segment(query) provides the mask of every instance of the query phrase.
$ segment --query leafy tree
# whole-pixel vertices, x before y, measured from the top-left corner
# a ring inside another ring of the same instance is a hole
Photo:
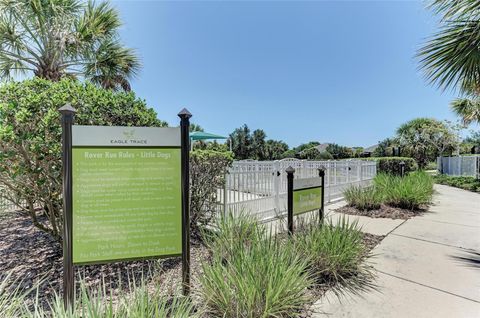
[[[470,135],[465,138],[464,141],[467,142],[472,143],[472,144],[480,146],[480,131],[472,131]]]
[[[204,132],[204,130],[199,124],[191,123],[190,122],[189,131],[192,132],[196,132],[196,131],[200,132]]]
[[[451,88],[459,90],[467,98],[460,98],[453,101],[451,105],[454,112],[461,117],[465,124],[473,122],[480,123],[480,31],[480,2],[471,0],[431,0],[430,7],[435,13],[440,15],[442,27],[421,49],[418,54],[422,68],[426,77],[431,83],[436,84],[443,89]]]
[[[309,142],[304,144],[300,144],[300,145],[294,148],[296,153],[298,154],[304,150],[309,149],[316,146],[320,145],[320,143],[315,141],[311,141]]]
[[[265,148],[265,159],[268,160],[278,160],[284,158],[284,153],[289,150],[288,149],[288,145],[284,142],[282,141],[272,140],[271,139],[266,141]]]
[[[416,160],[420,168],[425,167],[428,162],[435,160],[437,156],[446,154],[447,153],[451,154],[458,145],[458,137],[451,128],[447,124],[434,119],[426,118],[418,118],[401,125],[397,130],[397,134],[399,143],[403,150],[405,152]]]
[[[286,151],[281,155],[282,159],[289,158],[296,158],[296,153],[295,149],[290,149]]]
[[[88,125],[156,126],[166,126],[165,122],[158,120],[155,111],[147,106],[144,101],[139,99],[132,93],[116,93],[108,90],[100,89],[89,83],[85,84],[66,79],[55,82],[36,78],[22,82],[10,82],[0,86],[0,182],[7,190],[8,199],[24,210],[30,217],[35,226],[52,235],[56,240],[61,240],[63,219],[62,214],[61,149],[61,125],[58,109],[68,103],[77,109],[75,124]]]
[[[215,140],[212,142],[208,142],[205,149],[207,150],[221,152],[229,152],[229,148],[227,144],[226,143],[220,144]]]
[[[74,78],[83,77],[104,88],[116,90],[121,89],[129,92],[130,88],[129,80],[136,74],[140,67],[140,60],[132,49],[124,47],[120,42],[118,32],[121,23],[118,11],[107,2],[86,2],[75,0],[0,0],[0,76],[7,79],[11,77],[12,73],[32,73],[38,77],[54,81],[67,77]]]
[[[343,146],[338,145],[339,144],[334,144],[329,144],[326,149],[326,151],[330,153],[333,157],[335,159],[339,159],[352,158],[353,156],[353,152],[351,148]]]
[[[252,138],[250,130],[245,123],[242,127],[235,129],[233,133],[228,137],[231,141],[232,145],[232,150],[234,154],[236,159],[242,160],[247,159],[252,159],[252,154],[251,150],[252,142]]]
[[[461,117],[464,124],[468,125],[473,122],[479,124],[480,124],[480,99],[478,98],[471,99],[465,98],[460,98],[455,100],[450,104],[454,112],[457,116]]]
[[[375,157],[385,157],[392,156],[393,154],[393,149],[396,145],[396,143],[394,139],[386,138],[378,143],[378,147],[374,150],[373,155]]]
[[[464,139],[460,145],[460,153],[463,154],[471,154],[472,152],[472,148],[474,148],[475,146],[474,153],[478,153],[480,150],[480,131],[472,131],[470,135]]]
[[[317,148],[313,147],[311,148],[305,149],[298,153],[297,156],[300,159],[304,159],[313,160],[318,159],[319,155],[320,157],[320,152]]]
[[[266,135],[264,131],[260,129],[256,129],[258,130],[253,131],[251,148],[250,152],[253,157],[253,159],[260,160],[265,160],[266,158],[266,140],[265,142]]]

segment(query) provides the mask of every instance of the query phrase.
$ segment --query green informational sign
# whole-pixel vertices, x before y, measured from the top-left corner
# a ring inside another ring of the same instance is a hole
[[[311,178],[307,179],[294,179],[293,198],[293,214],[296,215],[315,210],[321,209],[323,204],[322,199],[323,198],[322,193],[323,189],[321,185],[321,178]]]
[[[134,132],[127,130],[127,134],[122,132],[123,138],[114,138],[108,134],[108,141],[114,146],[85,146],[89,141],[84,135],[76,139],[74,130],[74,145],[72,150],[73,212],[73,264],[100,263],[117,260],[134,259],[163,256],[182,255],[181,180],[181,151],[179,146],[148,146],[159,142],[149,142],[148,136],[135,139]]]

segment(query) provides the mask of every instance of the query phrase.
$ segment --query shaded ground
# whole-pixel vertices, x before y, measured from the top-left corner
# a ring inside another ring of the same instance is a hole
[[[354,207],[350,206],[343,206],[333,211],[337,212],[351,215],[355,215],[366,216],[374,218],[381,218],[402,219],[406,220],[412,217],[418,216],[423,214],[427,210],[421,209],[423,210],[412,210],[397,208],[382,204],[380,209],[370,210],[360,210]]]

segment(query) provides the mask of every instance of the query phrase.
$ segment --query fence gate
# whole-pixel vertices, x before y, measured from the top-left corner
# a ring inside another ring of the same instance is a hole
[[[330,202],[341,198],[345,188],[354,185],[364,186],[369,185],[376,174],[376,163],[371,161],[355,160],[323,161],[311,161],[292,159],[286,159],[277,161],[256,161],[252,160],[236,161],[225,176],[226,181],[224,188],[218,190],[219,212],[237,215],[241,213],[254,215],[261,220],[268,220],[285,216],[287,212],[287,175],[285,171],[288,166],[292,166],[295,170],[295,178],[306,178],[318,176],[320,167],[325,168],[325,201]]]

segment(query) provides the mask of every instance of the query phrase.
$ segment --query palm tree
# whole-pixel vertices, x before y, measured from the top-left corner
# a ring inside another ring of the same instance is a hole
[[[432,0],[430,6],[434,12],[442,16],[441,22],[442,26],[439,32],[433,35],[420,50],[418,53],[420,60],[421,67],[425,73],[426,78],[433,84],[437,84],[441,89],[452,88],[460,88],[461,91],[480,93],[480,1],[476,0]]]
[[[457,116],[461,117],[464,124],[468,125],[473,122],[480,124],[480,99],[472,99],[460,98],[453,101],[451,105],[453,110]]]
[[[111,7],[107,1],[98,3],[91,1],[87,3],[76,0],[0,0],[0,78],[9,79],[13,74],[32,73],[36,76],[58,82],[62,77],[85,78],[107,89],[117,89],[130,90],[129,79],[135,76],[140,67],[139,59],[133,50],[125,47],[119,41],[118,32],[121,22],[117,10]]]
[[[480,0],[432,0],[430,6],[434,12],[442,16],[441,22],[442,26],[439,32],[434,35],[418,52],[422,69],[424,70],[426,78],[432,83],[443,89],[451,88],[459,90],[466,98],[455,99],[451,104],[453,111],[462,118],[465,125],[474,122],[480,123]]]

